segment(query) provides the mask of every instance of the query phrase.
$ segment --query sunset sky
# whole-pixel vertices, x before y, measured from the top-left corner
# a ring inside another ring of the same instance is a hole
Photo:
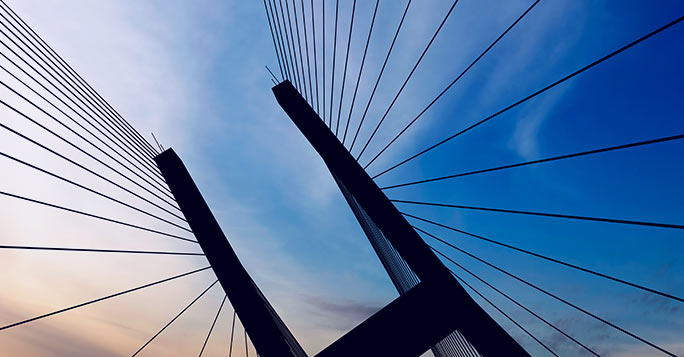
[[[305,349],[312,356],[396,297],[397,293],[321,159],[274,101],[267,65],[280,76],[262,1],[4,0],[150,142],[152,131],[164,147],[174,149],[185,163],[243,263]],[[684,24],[679,24],[376,180],[379,187],[684,133]],[[673,0],[650,2],[630,0],[593,1],[543,0],[527,16],[367,170],[371,176],[684,14],[684,2]],[[384,191],[388,198],[659,222],[684,225],[684,144],[681,140],[592,156]],[[400,210],[684,297],[684,235],[682,230],[566,220],[399,204]],[[204,257],[128,255],[90,253],[0,250],[0,326],[206,266]],[[0,332],[0,356],[130,356],[216,278],[210,270]],[[410,222],[569,300],[677,354],[684,354],[684,311],[680,303],[559,266],[409,219]],[[363,166],[530,5],[532,0],[461,0],[360,160]],[[0,196],[0,245],[15,245],[199,252],[197,245]],[[426,241],[605,356],[661,356],[658,352],[425,236]],[[0,156],[0,190],[188,237],[187,233]],[[358,139],[364,144],[453,1],[414,1]],[[218,284],[142,352],[141,356],[197,356],[224,294]],[[0,128],[0,151],[172,220],[179,220]],[[381,1],[351,123],[355,130],[405,6],[403,1]],[[451,264],[446,264],[561,355],[582,355],[586,352]],[[136,192],[146,193],[0,104],[0,122],[68,156]],[[342,114],[346,117],[375,2],[358,0]],[[93,153],[93,149],[1,85],[0,99]],[[228,349],[233,309],[226,303],[203,356],[226,356]],[[339,94],[352,1],[341,0],[336,75]],[[479,298],[474,298],[533,355],[549,354]],[[0,80],[67,122],[65,117],[0,69]],[[233,355],[244,356],[243,328],[238,321]],[[331,41],[334,1],[326,1],[327,41]],[[0,65],[31,83],[7,58],[0,58]],[[0,51],[15,62],[19,60],[0,44]],[[1,33],[0,40],[16,50]]]

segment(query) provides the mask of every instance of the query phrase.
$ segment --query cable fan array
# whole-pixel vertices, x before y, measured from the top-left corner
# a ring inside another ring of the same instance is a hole
[[[24,21],[5,2],[0,1],[0,38],[3,76],[0,83],[7,93],[0,101],[8,116],[0,120],[0,127],[6,140],[12,140],[27,149],[13,152],[0,151],[3,160],[36,176],[54,180],[86,194],[92,205],[100,199],[124,210],[107,209],[108,213],[100,213],[49,200],[36,196],[0,190],[2,198],[78,216],[101,225],[96,230],[107,231],[113,225],[132,233],[138,232],[142,235],[170,239],[186,245],[186,250],[164,250],[1,244],[0,250],[12,251],[90,254],[139,257],[161,256],[202,259],[205,266],[10,323],[0,326],[0,332],[28,327],[36,321],[151,288],[206,275],[210,269],[184,217],[153,159],[160,151],[149,142]],[[132,357],[138,355],[151,345],[165,331],[216,285],[215,279],[155,333],[136,350],[132,351]],[[234,311],[230,341],[225,344],[231,354],[241,352],[248,356],[253,347],[244,331],[244,346],[238,345],[240,336],[235,336],[238,317]],[[203,356],[220,315],[226,304],[226,295],[222,293],[222,299],[215,314],[208,318],[206,338],[197,342],[197,354]],[[47,168],[44,161],[30,159],[31,155],[42,155],[62,171]],[[113,212],[131,214],[132,219],[117,217]],[[9,171],[4,178],[13,177]]]
[[[331,2],[264,0],[264,6],[280,75],[276,76],[269,68],[273,83],[289,80],[340,141],[372,177],[376,180],[412,163],[416,173],[423,170],[430,154],[443,159],[437,151],[478,128],[492,125],[506,114],[598,68],[609,66],[617,56],[639,51],[643,44],[669,32],[678,31],[684,17],[677,16],[617,47],[604,49],[604,53],[577,67],[572,68],[529,93],[399,160],[371,173],[369,169],[404,137],[437,104],[448,101],[449,94],[469,71],[485,60],[525,21],[534,16],[542,1],[531,1],[505,29],[448,82],[444,88],[428,98],[427,104],[400,127],[375,153],[371,152],[372,142],[380,140],[378,134],[393,116],[407,115],[407,109],[392,112],[412,78],[431,69],[420,69],[439,36],[459,8],[459,0],[451,1],[427,38],[420,39],[424,45],[407,72],[392,74],[394,79],[387,104],[377,104],[380,83],[387,78],[388,63],[400,56],[411,59],[415,54],[397,53],[397,43],[409,40],[415,42],[405,28],[407,18],[420,15],[423,8],[412,13],[412,0],[402,2],[403,12],[394,11],[395,4],[377,1],[366,5],[365,23],[360,21],[358,1]],[[662,298],[667,303],[684,303],[682,296],[611,274],[559,257],[549,255],[495,238],[471,232],[466,228],[417,213],[413,209],[429,207],[452,210],[494,213],[503,215],[536,217],[569,222],[578,221],[666,230],[680,232],[684,227],[681,223],[643,220],[471,205],[446,202],[402,199],[390,196],[391,201],[399,207],[428,244],[450,269],[456,278],[496,314],[510,322],[509,329],[525,347],[533,343],[555,357],[566,350],[598,356],[609,354],[610,349],[588,342],[559,322],[482,276],[483,267],[496,272],[594,321],[614,334],[626,337],[629,343],[641,344],[654,353],[675,356],[677,351],[616,322],[596,311],[539,285],[510,269],[484,258],[462,247],[458,240],[483,241],[491,249],[498,247],[569,271],[592,276],[605,282],[625,286],[647,295]],[[664,136],[613,145],[607,145],[535,159],[380,186],[389,196],[400,188],[415,187],[416,192],[426,192],[428,185],[440,182],[445,184],[463,178],[533,166],[541,167],[555,162],[586,160],[609,153],[624,152],[680,142],[684,135],[681,131]],[[516,319],[495,303],[490,294],[503,299],[527,314],[524,321]],[[437,355],[469,356],[479,354],[466,346],[454,343],[448,349],[432,352]],[[373,37],[378,25],[377,19],[384,18],[395,27],[389,30],[392,40]],[[380,48],[376,52],[377,63],[367,63],[369,48],[374,45]],[[357,72],[350,73],[349,57],[356,48]],[[392,273],[392,268],[385,266],[398,290],[402,290],[401,283]],[[540,324],[545,328],[544,335],[554,334],[554,342],[539,336]],[[439,236],[431,228],[453,233],[453,237]],[[372,102],[381,107],[377,114],[369,115]],[[376,75],[368,76],[369,66],[377,67]],[[353,88],[351,100],[345,100],[346,90]],[[367,88],[365,98],[360,95],[359,86]],[[468,269],[473,262],[481,265],[474,269]],[[369,132],[365,139],[361,139],[360,132]],[[522,331],[530,340],[515,334]],[[474,280],[488,292],[475,287]],[[390,19],[390,13],[402,15]],[[440,168],[452,164],[440,162]],[[349,12],[342,17],[341,8]]]

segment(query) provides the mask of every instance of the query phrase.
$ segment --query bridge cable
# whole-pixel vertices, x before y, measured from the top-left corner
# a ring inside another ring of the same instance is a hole
[[[339,8],[339,0],[336,0],[335,18],[334,29],[334,37],[333,46],[332,63],[331,82],[330,105],[330,110],[329,114],[330,118],[330,127],[332,131],[333,125],[333,118],[334,96],[335,73],[336,61],[336,49],[338,28]]]
[[[287,35],[283,33],[284,31],[281,27],[279,16],[277,9],[277,5],[274,0],[268,0],[269,7],[271,12],[271,16],[274,21],[274,26],[276,30],[276,34],[279,42],[280,48],[282,54],[284,69],[286,70],[287,78],[292,82],[295,80],[292,76],[292,70],[290,67],[290,63],[288,60],[288,54],[285,43],[285,39],[283,37]]]
[[[309,84],[309,94],[311,102],[311,106],[313,107],[314,101],[313,90],[313,86],[311,74],[310,56],[308,42],[308,33],[306,23],[306,18],[304,0],[300,0],[301,6],[301,10],[302,16],[305,47],[307,68]]]
[[[353,29],[356,5],[356,0],[354,0],[352,10],[350,24],[349,29],[348,40],[345,58],[345,63],[343,73],[339,103],[338,109],[337,122],[335,131],[335,135],[338,136],[340,121],[341,111],[343,102],[345,85],[346,83],[346,77],[348,65],[349,55]]]
[[[36,91],[6,68],[0,65],[0,67],[18,81],[35,93],[49,104],[54,107],[72,121],[111,150],[116,153],[128,163],[150,179],[159,186],[157,186],[146,180],[145,181],[158,190],[171,198],[169,190],[158,182],[147,172],[130,160],[120,152],[112,147],[98,136],[94,134],[80,123],[76,121],[70,116],[65,113],[54,104]],[[101,130],[73,109],[70,105],[65,102],[32,75],[25,70],[15,62],[5,55],[4,53],[0,52],[0,55],[26,75],[63,104],[87,122],[90,126],[94,128],[104,136],[107,136]],[[12,90],[18,95],[28,101],[25,97]],[[34,68],[30,65],[28,66],[32,68]]]
[[[607,60],[662,32],[679,23],[684,19],[684,15],[674,20],[643,36],[612,52],[577,70],[523,98],[512,104],[450,136],[417,153],[381,172],[376,177],[380,176],[430,151],[459,136],[492,119],[525,102],[570,79]]]
[[[387,186],[379,188],[385,190],[427,183],[467,176],[513,168],[561,160],[585,156],[636,147],[677,140],[684,139],[684,134],[679,134],[671,136],[624,144],[568,154],[552,157],[511,164],[490,168],[455,174],[433,178],[414,181],[406,183]]]
[[[350,154],[359,135],[360,130],[362,126],[381,79],[391,54],[395,44],[400,31],[402,27],[408,11],[411,4],[411,0],[408,0],[407,4],[392,41],[387,54],[385,58],[377,79],[376,80],[372,91],[361,118],[355,134],[349,149]]]
[[[532,288],[556,300],[581,312],[586,315],[595,319],[639,341],[672,357],[676,357],[677,356],[659,346],[629,331],[594,314],[546,290],[495,265],[445,241],[417,227],[413,227],[414,229],[431,237],[486,265]]]
[[[276,82],[278,79],[275,75],[270,69],[267,65],[264,66],[270,75],[271,75],[272,79],[271,77],[272,82],[276,83]]]
[[[287,12],[287,18],[289,26],[287,26],[290,34],[291,53],[292,59],[294,66],[297,83],[297,88],[301,94],[304,87],[302,87],[301,82],[298,64],[297,61],[296,50],[292,26],[290,13],[288,0],[285,0],[285,4],[286,8],[284,10],[282,4],[282,0],[279,0],[281,8],[281,13],[283,18],[283,22],[285,21],[285,17],[284,13]]]
[[[456,278],[463,284],[469,288],[490,305],[515,325],[519,328],[540,345],[550,353],[555,356],[558,357],[560,356],[557,354],[543,342],[514,319],[481,293],[457,274],[453,270],[449,269],[452,275]],[[431,248],[431,249],[441,255],[442,254]]]
[[[52,172],[5,153],[0,150],[0,156],[4,157],[13,161],[62,181],[104,198],[121,205],[165,223],[169,224],[175,227],[191,233],[193,231],[189,229],[163,218],[132,205],[124,202],[109,195],[100,192],[96,190]]]
[[[80,116],[122,150],[148,170],[157,180],[162,178],[159,172],[155,170],[156,166],[150,164],[151,160],[148,156],[140,156],[140,153],[133,149],[130,142],[115,135],[116,130],[107,122],[108,129],[103,123],[106,123],[103,117],[89,106],[61,81],[49,70],[39,62],[22,47],[19,45],[3,31],[0,28],[0,33],[9,40],[44,71],[49,75],[70,94],[66,93],[52,81],[46,77],[25,59],[8,45],[0,39],[0,43],[19,59],[59,92],[84,113],[96,122],[103,129],[109,134],[106,134],[68,105],[60,98],[55,96],[59,100]],[[95,116],[86,111],[77,101],[90,110]],[[45,59],[36,54],[42,61],[52,68]],[[1,20],[0,24],[7,28],[7,27]],[[9,60],[5,54],[1,55]],[[36,52],[29,48],[34,54]],[[25,73],[23,69],[17,66],[21,70]],[[15,66],[17,64],[11,61]],[[0,16],[4,16],[0,12]],[[61,74],[57,74],[62,78]],[[23,40],[19,39],[24,44]],[[53,96],[55,94],[50,92]]]
[[[19,111],[0,100],[0,103],[19,114],[27,120],[61,140],[119,175],[167,204],[171,207],[179,211],[181,210],[171,203],[141,184],[127,176],[118,170],[86,151],[84,149],[61,136],[32,118]],[[98,146],[97,146],[51,114],[46,111],[5,83],[0,80],[0,84],[14,93],[47,116],[52,119],[65,128],[97,149],[105,155],[113,160],[123,167],[127,168],[129,171],[144,181],[149,183],[139,174],[122,163]],[[158,206],[159,208],[184,221],[184,218],[162,208]],[[0,65],[0,68],[5,69],[5,68]]]
[[[69,83],[70,87],[80,94],[82,98],[89,102],[92,108],[98,107],[101,113],[107,117],[106,112],[102,105],[98,105],[92,95],[88,95],[86,90],[80,85],[51,59],[46,54],[36,43],[35,37],[32,41],[25,33],[15,26],[14,22],[19,23],[6,10],[4,11],[15,21],[9,21],[5,16],[0,13],[0,15],[16,32],[16,33],[10,29],[3,23],[2,25],[16,38],[37,57],[41,59],[50,69],[62,79],[61,85],[66,89],[65,83]],[[140,146],[136,138],[119,123],[114,119],[116,118],[109,113],[110,124],[111,123],[118,128],[122,138],[126,136],[133,147],[137,147],[144,157],[150,156],[150,152],[144,146]],[[25,42],[16,34],[18,33],[28,42]],[[40,55],[33,50],[33,47],[39,51]],[[30,56],[26,51],[22,49],[24,53]],[[32,48],[27,44],[32,44]],[[12,42],[19,47],[13,40]],[[58,79],[53,76],[58,82]]]
[[[150,143],[125,119],[94,89],[53,49],[25,22],[8,6],[1,0],[0,3],[3,5],[5,10],[35,41],[59,63],[81,84],[105,106],[110,112],[114,113],[133,135],[137,137],[139,142],[146,146],[151,153],[157,155],[158,153]]]
[[[435,32],[431,38],[415,64],[402,84],[399,90],[384,113],[373,131],[358,155],[356,159],[359,160],[365,151],[384,121],[406,86],[430,48],[436,38],[441,31],[446,22],[452,13],[459,0],[455,0],[449,9]]]
[[[58,314],[78,308],[98,302],[123,295],[132,292],[173,280],[203,271],[212,268],[209,266],[203,268],[184,273],[150,283],[120,292],[96,299],[92,300],[76,305],[32,318],[0,327],[0,331],[28,323],[34,321]]]
[[[9,32],[37,57],[41,59],[55,74],[61,78],[61,81],[52,74],[12,39],[0,30],[13,44],[19,48],[54,79],[59,83],[75,98],[76,94],[67,88],[66,83],[77,92],[84,99],[91,105],[89,106],[79,98],[79,101],[88,107],[93,113],[97,114],[92,108],[98,107],[101,114],[109,118],[108,126],[120,135],[123,139],[131,144],[130,149],[136,148],[139,150],[131,150],[131,152],[136,151],[141,154],[143,158],[149,159],[152,152],[147,149],[139,143],[136,139],[121,123],[116,121],[114,116],[109,112],[109,116],[105,114],[106,111],[102,105],[96,105],[92,95],[87,95],[86,91],[71,77],[67,74],[34,43],[38,42],[33,36],[33,41],[23,32],[15,26],[13,22],[8,20],[1,12],[0,15],[16,32],[13,31],[3,23],[2,24]],[[5,11],[15,22],[19,23],[6,9]],[[18,32],[27,42],[23,41],[17,34]],[[100,116],[101,122],[105,122],[104,118]],[[113,127],[110,123],[117,127],[118,131]],[[39,55],[33,48],[38,49]],[[32,49],[28,44],[32,44]]]
[[[321,0],[322,8],[322,89],[322,109],[321,113],[323,122],[327,124],[325,113],[326,113],[326,101],[325,103],[326,95],[326,57],[325,52],[326,48],[325,33],[326,27],[325,4],[326,0]],[[332,126],[328,125],[329,129]]]
[[[311,23],[313,42],[312,40],[313,45],[314,65],[315,80],[316,88],[316,112],[320,114],[320,109],[319,86],[318,72],[317,57],[316,35],[315,28],[315,16],[314,5],[313,0],[310,0],[311,14]]]
[[[234,309],[234,312],[232,320],[231,336],[230,341],[229,353],[229,357],[233,356],[232,355],[232,350],[234,337],[235,323],[236,316],[236,312]]]
[[[297,73],[295,66],[295,61],[293,60],[292,49],[290,42],[290,38],[288,35],[289,29],[287,26],[284,9],[282,4],[282,0],[278,0],[278,4],[280,5],[280,11],[278,14],[278,6],[276,6],[275,0],[274,0],[274,6],[276,9],[276,18],[282,18],[282,30],[281,34],[284,36],[287,49],[288,59],[289,59],[292,79],[291,81],[293,85],[296,89],[299,83]]]
[[[344,146],[346,140],[347,134],[349,127],[354,106],[355,100],[357,96],[359,86],[368,50],[371,37],[373,30],[378,8],[379,4],[379,0],[376,0],[375,6],[366,43],[365,46],[355,87],[351,102],[349,113],[345,127],[345,129],[342,142]]]
[[[81,139],[86,142],[106,156],[125,168],[150,186],[175,201],[175,199],[162,189],[146,179],[137,172],[114,157],[109,153],[73,129],[43,108],[38,105],[0,79],[0,84],[41,112]],[[99,159],[91,155],[72,143],[27,116],[23,116],[36,125],[49,132],[66,142],[113,171],[120,175],[161,200],[178,210],[181,210],[148,188],[143,186]],[[15,75],[0,64],[0,68],[20,83],[76,124],[102,143],[111,150],[115,151],[111,146],[95,135],[70,116]],[[127,162],[136,168],[126,157],[122,156]]]
[[[207,335],[205,339],[201,350],[198,357],[201,357],[204,351],[209,340],[216,323],[227,298],[227,295],[224,295],[224,297],[221,303],[213,321]]]
[[[204,256],[204,253],[184,252],[154,251],[129,250],[111,249],[78,248],[54,247],[23,246],[9,245],[0,245],[0,249],[19,250],[57,251],[80,252],[110,253],[140,254],[159,255],[167,255],[190,256]]]
[[[401,203],[441,207],[462,209],[506,213],[537,216],[568,219],[592,221],[610,223],[645,226],[675,229],[684,229],[684,225],[678,224],[629,220],[597,217],[582,216],[552,213],[515,210],[469,206],[450,204],[400,200],[394,200],[390,199],[390,201],[397,203]]]
[[[280,35],[278,38],[285,68],[287,77],[294,84],[294,78],[291,73],[290,64],[290,58],[288,54],[289,47],[286,48],[285,41],[287,40],[286,35],[281,27],[280,18],[278,11],[277,4],[274,2],[277,0],[268,0],[269,7],[271,11],[271,17],[274,18],[274,22],[276,29],[276,33]],[[275,8],[275,10],[272,9]]]
[[[590,274],[632,287],[673,300],[684,302],[684,298],[679,297],[634,283],[617,278],[613,276],[602,273],[586,268],[560,260],[504,243],[459,229],[430,220],[406,213],[400,212],[402,215],[419,220],[420,221],[444,228],[481,240],[510,249],[548,261]]]
[[[60,120],[4,82],[0,80],[0,84],[15,94],[72,133],[80,138],[129,171],[160,192],[173,200],[176,200],[165,191],[156,186],[126,165],[121,162],[99,146],[94,144],[89,140],[64,123]],[[49,132],[105,166],[109,168],[151,194],[168,204],[174,208],[179,209],[172,204],[148,189],[123,174],[85,151],[52,131],[36,121],[3,102],[3,104],[43,129]],[[114,152],[114,149],[101,139],[93,134],[54,104],[0,64],[0,68],[53,107],[73,122],[97,139]],[[128,160],[125,156],[121,156],[130,164],[135,165]]]
[[[185,312],[218,282],[218,278],[210,285],[184,308],[176,315],[153,336],[142,346],[132,355],[132,357],[136,356],[167,328],[181,316]]]
[[[457,82],[484,56],[514,27],[542,0],[536,0],[493,42],[472,62],[443,90],[410,122],[386,145],[369,161],[365,168],[369,166],[405,132],[433,105]]]
[[[538,319],[587,351],[595,356],[600,357],[600,355],[565,332],[530,309],[480,277],[443,253],[430,246],[430,249],[447,260],[478,280],[501,295]],[[449,269],[457,278],[470,287],[465,281],[465,280],[457,276],[456,273]],[[482,297],[484,296],[477,293]]]
[[[308,104],[307,85],[303,57],[301,43],[301,38],[299,29],[299,25],[297,13],[296,8],[296,0],[292,0],[293,6],[293,16],[295,20],[296,31],[297,39],[297,44],[299,51],[299,57],[302,77],[303,88],[302,93],[305,100]],[[286,1],[286,7],[288,7],[288,2]],[[288,9],[288,16],[289,14],[289,7]]]
[[[246,357],[250,356],[249,355],[249,350],[248,346],[247,333],[246,329],[244,329],[244,335],[245,349],[245,353]]]
[[[7,192],[3,191],[0,191],[0,195],[15,198],[21,200],[38,204],[81,215],[129,227],[172,238],[194,243],[198,243],[197,241],[172,234],[152,229],[118,220],[70,208],[63,206],[42,201]]]
[[[285,78],[282,64],[278,46],[276,43],[276,40],[272,24],[271,23],[271,17],[269,13],[268,7],[266,3],[266,0],[263,1],[269,27],[272,38],[274,48],[279,66],[279,67],[281,74],[281,79]]]
[[[117,183],[109,179],[87,167],[52,149],[3,124],[0,122],[0,127],[45,150],[80,168],[128,193],[167,212],[168,213],[173,215],[182,220],[184,220],[183,218],[165,209],[144,197]],[[25,115],[7,104],[0,99],[0,103],[13,110],[23,116]]]

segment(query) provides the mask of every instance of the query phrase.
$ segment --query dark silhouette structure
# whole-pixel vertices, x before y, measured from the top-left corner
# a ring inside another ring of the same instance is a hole
[[[484,355],[528,356],[526,352],[474,302],[427,245],[292,85],[288,80],[273,87],[274,94],[284,110],[321,156],[341,189],[401,295],[396,299],[318,354],[320,356],[347,356],[361,353],[371,355],[414,356],[419,355],[451,336],[457,329],[462,343]],[[236,312],[240,317],[260,356],[306,356],[305,352],[242,265],[182,161],[172,149],[168,149],[154,158],[163,176]],[[416,276],[409,285],[405,283],[409,276]],[[403,265],[405,269],[396,269],[397,264]],[[381,243],[385,245],[385,249],[377,247]]]
[[[396,300],[326,349],[320,354],[325,356],[328,351],[352,351],[336,345],[351,341],[350,345],[360,349],[377,348],[377,352],[395,355],[416,355],[425,351],[458,329],[480,354],[488,356],[524,356],[528,355],[465,291],[417,233],[388,199],[364,170],[289,81],[285,80],[273,88],[276,99],[286,113],[319,154],[349,200],[355,203],[357,218],[362,214],[368,217],[391,245],[401,259],[421,281]],[[403,339],[395,334],[397,329],[408,330],[411,338]],[[360,336],[355,341],[364,341],[363,345],[354,344],[354,336]],[[410,314],[409,311],[422,311],[418,314]],[[375,328],[367,328],[372,324]]]
[[[168,149],[154,158],[170,189],[200,245],[235,311],[239,316],[254,345],[261,356],[306,356],[305,352],[249,275],[238,258],[180,158],[172,149]]]
[[[533,10],[541,0],[530,0],[528,6],[511,24],[440,91],[430,95],[428,103],[405,126],[375,154],[370,145],[389,114],[436,39],[459,0],[454,0],[408,74],[390,73],[388,63],[405,20],[414,14],[411,0],[399,2],[405,4],[392,39],[371,40],[376,17],[393,16],[376,1],[370,22],[354,21],[358,1],[351,2],[349,17],[340,1],[317,2],[263,0],[280,74],[279,78],[269,68],[277,101],[320,155],[401,296],[322,351],[319,356],[416,356],[430,349],[436,357],[524,356],[528,355],[463,289],[467,288],[528,336],[529,347],[555,355],[595,355],[616,348],[608,339],[594,339],[578,330],[559,326],[533,308],[468,267],[472,263],[513,280],[632,341],[669,357],[683,354],[668,336],[678,327],[669,316],[661,326],[665,339],[642,335],[636,326],[623,326],[621,320],[612,321],[591,309],[476,254],[460,244],[426,231],[426,224],[556,267],[582,274],[672,303],[684,303],[681,291],[663,289],[566,260],[562,255],[549,255],[499,239],[463,230],[461,225],[424,217],[418,212],[399,212],[394,204],[404,207],[425,206],[552,219],[684,232],[683,222],[664,222],[496,207],[469,206],[455,203],[388,199],[384,193],[394,189],[447,181],[463,177],[622,152],[684,140],[684,134],[672,127],[667,135],[581,151],[436,177],[423,177],[378,188],[374,180],[431,152],[445,149],[445,144],[528,103],[578,76],[606,66],[622,53],[649,50],[642,44],[669,31],[671,42],[684,19],[680,11],[672,11],[661,24],[618,46],[600,51],[597,56],[481,118],[369,177],[365,170],[374,163],[436,103],[475,65],[526,17],[535,16]],[[238,318],[245,327],[245,356],[249,356],[248,337],[262,357],[307,355],[242,265],[181,160],[173,151],[150,143],[15,12],[0,0],[0,53],[4,58],[0,67],[8,76],[0,103],[11,117],[0,119],[0,132],[63,164],[48,169],[28,158],[24,150],[0,152],[1,159],[144,217],[164,228],[122,219],[112,212],[102,215],[88,209],[15,192],[0,191],[1,199],[10,199],[189,245],[180,250],[119,249],[67,246],[0,245],[0,251],[47,252],[54,254],[83,254],[175,257],[186,260],[206,256],[209,263],[191,270],[34,315],[0,325],[1,332],[171,282],[197,277],[212,269],[218,277],[178,311],[131,355],[137,356],[219,282],[226,294],[206,327],[208,332],[197,350],[202,357],[224,305],[233,307],[228,353],[232,354]],[[384,74],[403,80],[383,114],[373,119],[369,109]],[[344,97],[350,49],[364,48],[347,116]],[[386,52],[377,75],[362,81],[362,72],[370,44]],[[507,300],[512,308],[535,320],[521,323],[489,299],[490,293]],[[72,168],[114,191],[105,190],[55,167]],[[368,28],[365,45],[359,48],[351,32],[365,34],[359,24]],[[371,89],[369,97],[358,91],[361,81]],[[527,330],[527,324],[539,323],[546,331]],[[346,48],[343,67],[338,56],[338,50]],[[326,36],[330,38],[333,48],[326,48]],[[33,127],[16,126],[15,119]],[[544,343],[553,333],[553,344]],[[355,99],[361,101],[354,114]],[[674,55],[663,48],[661,55]],[[642,303],[645,314],[650,303]],[[646,63],[639,61],[637,71]],[[470,263],[459,261],[467,256]]]

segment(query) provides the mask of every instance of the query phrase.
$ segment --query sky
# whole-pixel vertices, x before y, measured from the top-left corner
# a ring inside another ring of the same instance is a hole
[[[259,1],[221,1],[7,0],[8,4],[149,141],[153,132],[165,148],[172,147],[183,160],[246,268],[309,354],[319,351],[398,296],[322,161],[274,101],[266,65],[281,76],[263,6]],[[680,24],[375,180],[381,187],[390,185],[683,133],[684,25]],[[521,22],[367,169],[371,176],[684,14],[684,4],[674,0],[651,2],[542,0]],[[683,142],[670,142],[587,157],[387,190],[388,198],[682,224],[684,192]],[[683,297],[684,293],[683,234],[678,230],[397,204],[400,210]],[[216,278],[208,271],[0,332],[0,356],[114,356],[132,354]],[[205,266],[202,257],[150,256],[0,250],[0,326]],[[677,354],[684,354],[684,310],[678,303],[409,219],[413,224],[546,289]],[[460,0],[359,161],[365,165],[532,3],[528,1]],[[196,245],[0,196],[0,244],[100,248],[199,251]],[[426,236],[425,241],[605,356],[658,356],[662,354]],[[438,0],[412,3],[358,138],[365,143],[453,2]],[[183,231],[0,157],[0,190],[51,202],[188,237]],[[142,356],[197,355],[224,294],[217,285],[143,351]],[[0,131],[0,151],[54,172],[176,222],[168,213],[140,200],[4,130]],[[381,1],[349,128],[357,127],[406,3]],[[146,197],[150,195],[2,105],[0,121]],[[583,351],[454,265],[446,264],[561,355],[585,355]],[[347,117],[375,2],[357,2],[341,117]],[[104,155],[2,86],[0,99],[102,159]],[[336,58],[336,99],[339,94],[352,1],[341,0]],[[224,307],[204,356],[227,354],[233,308]],[[475,295],[475,299],[533,355],[547,355],[542,348]],[[0,80],[66,122],[70,120],[1,70]],[[2,44],[0,64],[28,83],[32,81],[7,60],[19,60]],[[326,41],[333,41],[334,2],[326,1]],[[243,328],[238,321],[234,354],[244,354]],[[327,79],[330,86],[332,54],[327,52]],[[31,83],[68,114],[71,110]],[[17,50],[2,33],[0,41]]]

